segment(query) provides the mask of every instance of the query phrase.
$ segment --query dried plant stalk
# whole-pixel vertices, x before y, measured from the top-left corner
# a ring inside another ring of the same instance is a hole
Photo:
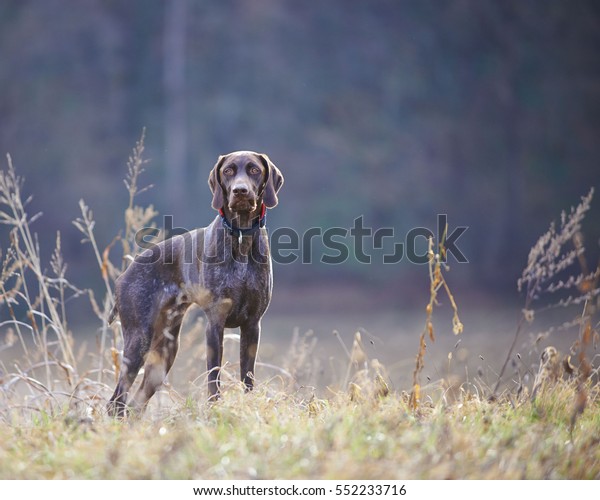
[[[439,290],[443,287],[453,309],[453,333],[458,336],[463,330],[463,325],[459,318],[457,305],[443,274],[443,269],[445,257],[445,231],[439,246],[440,254],[435,254],[433,250],[433,238],[429,238],[428,247],[428,260],[430,283],[430,290],[429,301],[426,307],[426,318],[424,328],[420,336],[419,345],[419,349],[416,357],[415,368],[413,374],[413,385],[409,401],[409,405],[413,410],[417,410],[421,397],[420,375],[424,366],[424,358],[426,351],[426,338],[428,337],[433,343],[435,340],[434,330],[432,318],[434,305],[438,305],[437,298]]]
[[[562,212],[559,228],[552,222],[547,232],[542,235],[530,251],[527,265],[517,283],[518,291],[525,291],[525,304],[522,310],[514,336],[492,392],[491,399],[495,398],[512,355],[524,326],[534,320],[536,313],[555,308],[583,304],[599,295],[598,278],[600,274],[600,267],[594,272],[590,273],[586,265],[582,265],[582,271],[571,275],[567,278],[560,279],[561,275],[569,270],[577,262],[582,263],[585,250],[581,234],[581,224],[590,207],[595,188],[591,188],[587,195],[583,196],[580,203],[568,213]],[[554,294],[560,291],[567,291],[570,295],[558,299]],[[551,302],[543,306],[538,306],[544,299]],[[568,248],[572,244],[574,248]]]

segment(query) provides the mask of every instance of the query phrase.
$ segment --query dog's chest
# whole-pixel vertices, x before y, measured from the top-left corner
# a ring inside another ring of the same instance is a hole
[[[225,300],[229,302],[230,306],[227,312],[226,326],[234,328],[243,324],[251,318],[260,318],[264,313],[270,301],[271,291],[271,284],[269,266],[258,264],[254,262],[233,262],[219,270],[214,269],[211,278],[213,282],[214,299],[218,302]]]
[[[270,272],[268,265],[262,264],[250,260],[246,262],[240,262],[236,261],[232,262],[230,270],[226,279],[226,284],[227,288],[243,291],[249,293],[256,293],[267,292]]]
[[[233,260],[215,266],[211,266],[204,271],[205,281],[208,289],[212,290],[215,295],[223,297],[227,297],[236,300],[249,295],[268,296],[270,289],[270,263],[261,264],[251,260],[244,262]]]

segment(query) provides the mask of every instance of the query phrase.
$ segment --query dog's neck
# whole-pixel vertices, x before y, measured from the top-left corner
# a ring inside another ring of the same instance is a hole
[[[253,240],[253,235],[265,225],[266,219],[266,206],[261,202],[255,210],[246,212],[233,212],[227,207],[223,207],[219,212],[224,227],[232,239],[234,252],[236,248],[243,255],[247,255]]]
[[[254,211],[234,212],[226,206],[219,210],[219,214],[223,222],[224,227],[228,229],[231,234],[236,236],[240,233],[244,235],[257,227],[265,227],[266,209],[265,205],[261,202]]]

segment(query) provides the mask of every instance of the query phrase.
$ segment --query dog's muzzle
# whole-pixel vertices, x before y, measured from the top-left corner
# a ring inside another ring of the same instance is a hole
[[[255,194],[246,184],[237,184],[232,187],[229,196],[229,203],[228,203],[230,210],[239,212],[240,211],[251,211],[255,210],[257,206],[257,202]]]

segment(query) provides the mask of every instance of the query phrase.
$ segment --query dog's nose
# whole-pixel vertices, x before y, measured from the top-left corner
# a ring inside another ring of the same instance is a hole
[[[232,188],[232,192],[236,195],[246,195],[248,194],[248,190],[247,186],[243,185],[237,185]]]

